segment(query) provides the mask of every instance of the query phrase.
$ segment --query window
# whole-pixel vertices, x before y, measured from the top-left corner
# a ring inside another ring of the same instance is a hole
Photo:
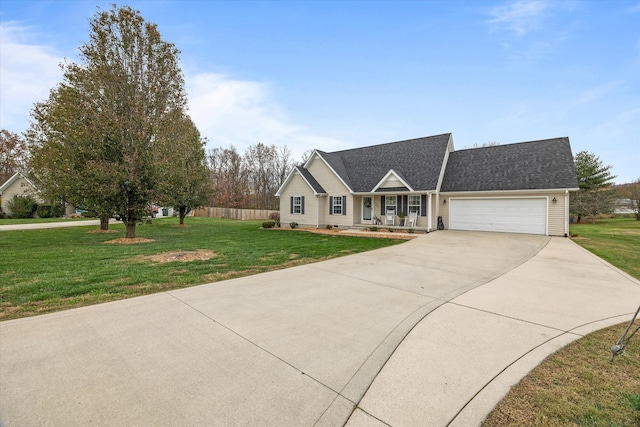
[[[420,214],[421,200],[420,195],[409,195],[408,198],[408,211],[409,213],[414,212],[418,212],[416,213]]]
[[[290,213],[293,214],[304,214],[305,212],[305,203],[304,196],[291,196],[290,199]]]
[[[342,215],[343,213],[343,197],[341,196],[332,196],[332,212],[330,212],[334,215]]]
[[[293,196],[293,206],[292,213],[295,214],[301,214],[302,212],[302,197],[300,196]]]
[[[395,195],[389,195],[385,197],[385,203],[386,209],[393,209],[396,213],[397,211],[397,196]]]

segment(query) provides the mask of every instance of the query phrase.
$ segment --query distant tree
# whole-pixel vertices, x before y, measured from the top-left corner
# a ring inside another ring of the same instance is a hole
[[[630,199],[632,202],[631,209],[633,210],[637,220],[640,220],[640,177],[631,183],[623,184],[618,191],[618,195],[623,198]]]
[[[615,201],[615,193],[609,189],[613,184],[613,180],[616,176],[612,175],[610,171],[612,166],[605,166],[598,156],[593,153],[586,151],[580,151],[575,155],[574,160],[579,187],[579,191],[572,195],[570,202],[570,209],[577,217],[580,223],[582,216],[591,216],[593,222],[598,214],[604,214],[613,212]]]
[[[52,90],[48,101],[36,105],[32,114],[34,120],[29,133],[34,155],[35,173],[51,192],[56,193],[72,203],[98,212],[103,221],[114,212],[121,217],[126,227],[126,238],[136,237],[136,224],[148,214],[150,205],[157,195],[159,178],[154,152],[161,137],[158,130],[170,128],[169,122],[177,117],[186,109],[186,98],[183,75],[178,65],[178,50],[174,45],[163,41],[155,25],[145,22],[140,13],[127,6],[118,8],[114,5],[110,10],[97,12],[90,22],[90,40],[80,48],[81,65],[72,63],[63,65],[63,82]]]
[[[211,195],[211,184],[204,146],[206,142],[201,137],[195,125],[188,116],[183,116],[167,122],[172,125],[162,130],[160,141],[155,152],[156,156],[156,162],[160,176],[158,202],[164,206],[173,206],[178,212],[180,224],[183,225],[186,215],[194,209],[205,205]],[[176,110],[173,114],[180,114]]]
[[[10,178],[17,172],[26,170],[29,156],[29,151],[25,140],[19,135],[2,128],[0,131],[0,185]]]
[[[237,151],[235,146],[226,149],[218,148],[210,150],[208,157],[214,195],[212,201],[213,206],[236,208],[243,208],[249,205],[250,197],[249,170],[243,158]]]
[[[307,162],[313,153],[314,150],[310,149],[309,149],[304,152],[303,153],[300,160],[297,164],[297,165],[302,166]]]
[[[496,146],[500,145],[500,143],[496,141],[488,141],[490,142],[482,143],[475,143],[469,148],[478,148],[487,147]]]

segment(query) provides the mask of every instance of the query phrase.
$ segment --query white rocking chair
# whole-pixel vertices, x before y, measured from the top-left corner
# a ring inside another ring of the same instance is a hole
[[[395,221],[395,210],[393,209],[388,209],[386,210],[385,221],[385,225],[394,225]]]
[[[410,212],[405,222],[405,226],[408,227],[416,227],[417,221],[417,212]]]

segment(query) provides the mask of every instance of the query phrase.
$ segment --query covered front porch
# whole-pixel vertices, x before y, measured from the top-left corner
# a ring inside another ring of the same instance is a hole
[[[358,194],[353,196],[353,226],[361,228],[377,227],[381,229],[405,230],[412,229],[416,231],[429,232],[436,229],[437,206],[437,195],[430,193],[422,194],[397,191],[392,192],[365,194]],[[414,216],[414,221],[409,223],[409,216]]]

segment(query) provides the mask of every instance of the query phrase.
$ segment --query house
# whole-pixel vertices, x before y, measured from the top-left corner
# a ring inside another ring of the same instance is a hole
[[[2,201],[0,207],[5,214],[10,215],[11,213],[8,205],[15,195],[31,195],[37,202],[41,203],[42,201],[39,196],[37,189],[33,183],[21,172],[17,172],[0,186],[0,196]]]
[[[569,139],[565,137],[455,151],[451,133],[334,152],[314,151],[304,165],[294,167],[276,194],[280,199],[281,223],[297,222],[301,226],[321,228],[330,225],[340,227],[367,226],[375,224],[400,226],[400,213],[417,215],[416,228],[428,232],[438,229],[489,231],[567,236],[569,223],[569,192],[579,190]]]

